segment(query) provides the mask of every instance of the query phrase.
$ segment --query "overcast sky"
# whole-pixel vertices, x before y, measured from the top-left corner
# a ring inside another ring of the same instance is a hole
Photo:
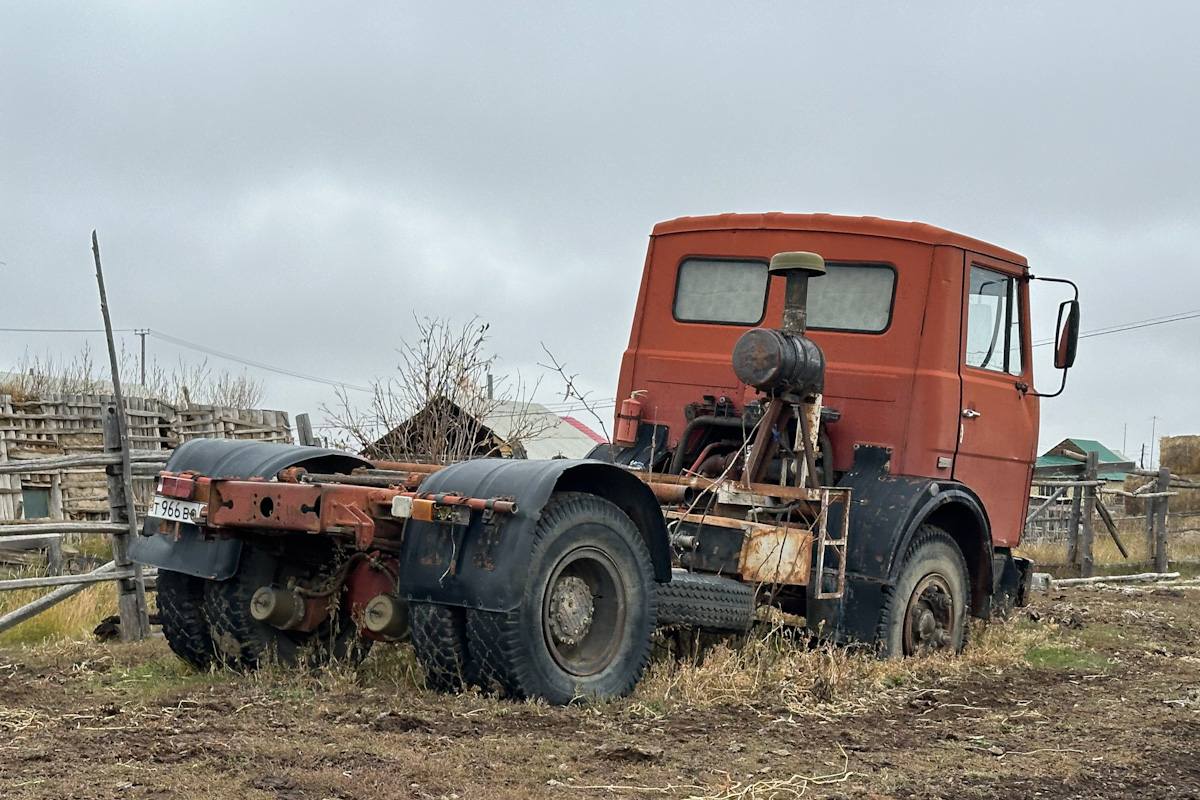
[[[660,219],[729,211],[819,211],[923,221],[988,240],[1028,256],[1035,272],[1074,278],[1081,286],[1086,331],[1200,308],[1200,3],[1118,3],[760,3],[741,8],[731,3],[5,3],[0,10],[0,252],[4,327],[94,327],[100,324],[88,235],[99,229],[115,325],[152,330],[306,374],[361,385],[396,368],[396,348],[414,330],[413,314],[488,321],[503,371],[535,379],[543,341],[597,398],[611,399],[631,320],[648,233]],[[1200,433],[1200,318],[1084,340],[1065,395],[1043,403],[1042,448],[1068,435],[1096,438],[1134,454],[1156,433]],[[268,406],[314,413],[333,396],[325,385],[251,370],[266,381]],[[87,335],[0,333],[0,370],[31,354],[71,355]],[[151,338],[151,356],[165,365],[203,355]],[[1052,309],[1042,308],[1035,339],[1052,334]],[[1053,389],[1058,378],[1043,369],[1037,385]],[[548,375],[538,399],[555,401]]]

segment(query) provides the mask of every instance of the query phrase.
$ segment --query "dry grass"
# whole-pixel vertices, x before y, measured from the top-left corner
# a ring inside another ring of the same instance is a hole
[[[1123,557],[1105,528],[1098,521],[1093,548],[1093,559],[1098,572],[1115,574],[1142,571],[1153,563],[1153,555],[1146,540],[1143,521],[1135,519],[1118,520],[1118,533],[1129,554],[1129,559]],[[1168,551],[1172,567],[1200,564],[1200,531],[1185,529],[1181,518],[1176,528],[1174,524],[1169,526],[1170,533]],[[1039,569],[1065,573],[1069,569],[1066,542],[1027,542],[1016,549],[1016,554],[1034,560]],[[1198,523],[1188,520],[1189,525]]]
[[[903,660],[881,660],[868,650],[813,644],[801,632],[779,627],[749,638],[741,648],[719,643],[708,651],[698,665],[663,659],[652,664],[631,702],[657,712],[681,706],[704,708],[719,705],[748,705],[761,702],[782,703],[790,714],[824,716],[855,712],[869,704],[883,702],[897,690],[920,683],[949,679],[980,670],[1004,670],[1027,665],[1026,653],[1046,640],[1050,633],[1046,628],[1017,623],[975,625],[968,646],[962,655],[942,654]]]
[[[36,616],[0,634],[0,645],[20,645],[63,640],[79,640],[89,636],[98,623],[106,617],[117,613],[117,599],[115,583],[106,582],[93,585]],[[50,589],[28,589],[0,592],[0,614],[8,613],[46,594]]]

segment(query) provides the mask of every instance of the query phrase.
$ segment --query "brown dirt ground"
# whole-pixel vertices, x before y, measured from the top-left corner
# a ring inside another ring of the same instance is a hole
[[[869,695],[798,707],[766,685],[753,696],[696,705],[645,692],[620,702],[556,708],[469,695],[442,697],[417,688],[420,676],[403,648],[375,658],[358,675],[331,669],[314,675],[194,673],[173,658],[161,639],[136,645],[62,644],[0,653],[0,795],[11,798],[237,798],[248,800],[387,798],[794,797],[893,798],[1198,798],[1200,786],[1200,590],[1143,588],[1120,590],[1070,589],[1041,596],[1013,623],[1042,636],[1018,662],[930,672]]]

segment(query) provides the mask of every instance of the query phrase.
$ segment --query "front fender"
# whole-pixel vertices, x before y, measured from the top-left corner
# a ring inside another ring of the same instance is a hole
[[[401,590],[406,599],[503,612],[519,607],[523,594],[534,532],[546,504],[555,491],[581,491],[605,497],[626,512],[647,542],[657,580],[664,583],[671,578],[668,536],[659,505],[648,485],[622,468],[589,460],[512,460],[486,459],[459,463],[432,474],[421,484],[421,493],[452,493],[479,498],[510,497],[517,501],[518,513],[508,515],[496,514],[487,520],[483,512],[474,512],[467,526],[409,520],[401,555]]]
[[[890,475],[890,452],[884,448],[859,445],[852,468],[837,485],[852,488],[847,555],[847,578],[844,596],[837,600],[808,599],[808,626],[841,641],[873,642],[885,599],[884,588],[897,581],[908,545],[922,524],[929,522],[945,527],[964,552],[973,580],[973,604],[976,608],[989,591],[992,575],[990,527],[982,504],[969,488],[954,481]],[[841,524],[842,506],[831,506],[828,527],[836,531]]]
[[[357,467],[371,465],[365,458],[339,450],[254,441],[219,439],[197,439],[182,443],[173,453],[163,470],[176,473],[191,472],[210,478],[273,478],[286,467],[299,466],[315,472],[348,472]],[[242,541],[236,538],[220,539],[205,537],[197,526],[181,523],[167,523],[148,516],[143,523],[142,535],[129,542],[129,555],[134,561],[172,571],[212,580],[225,580],[236,574],[242,548]]]

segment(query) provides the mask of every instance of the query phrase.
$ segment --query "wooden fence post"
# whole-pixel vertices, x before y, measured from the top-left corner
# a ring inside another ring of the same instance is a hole
[[[314,435],[309,415],[306,413],[296,414],[295,420],[296,425],[298,444],[305,446],[316,446],[317,442]]]
[[[1094,451],[1089,451],[1086,456],[1083,480],[1089,483],[1084,489],[1083,503],[1081,513],[1080,546],[1080,571],[1081,577],[1092,577],[1094,570],[1094,534],[1093,519],[1098,493],[1098,488],[1095,484],[1098,478],[1098,453]]]
[[[125,490],[129,483],[122,474],[123,464],[111,464],[106,467],[108,500],[111,522],[126,525],[123,531],[112,533],[113,563],[118,571],[133,569],[134,577],[117,580],[117,584],[121,639],[125,641],[141,640],[150,632],[144,582],[141,565],[131,561],[127,553],[130,531],[136,523],[136,510],[133,497]],[[120,453],[129,443],[122,440],[117,407],[111,403],[104,408],[103,429],[104,449],[106,453]]]
[[[1145,500],[1145,525],[1146,551],[1148,561],[1153,561],[1155,550],[1155,535],[1154,531],[1157,506],[1157,501],[1161,498],[1149,498]]]
[[[1083,487],[1077,485],[1072,488],[1072,500],[1067,525],[1068,544],[1067,549],[1067,563],[1073,567],[1078,565],[1079,553],[1079,533],[1080,529],[1083,491]]]
[[[1167,519],[1169,498],[1165,493],[1169,490],[1170,480],[1170,470],[1166,467],[1160,467],[1155,491],[1163,495],[1155,498],[1154,551],[1155,570],[1160,573],[1166,572],[1168,568],[1168,542]]]

